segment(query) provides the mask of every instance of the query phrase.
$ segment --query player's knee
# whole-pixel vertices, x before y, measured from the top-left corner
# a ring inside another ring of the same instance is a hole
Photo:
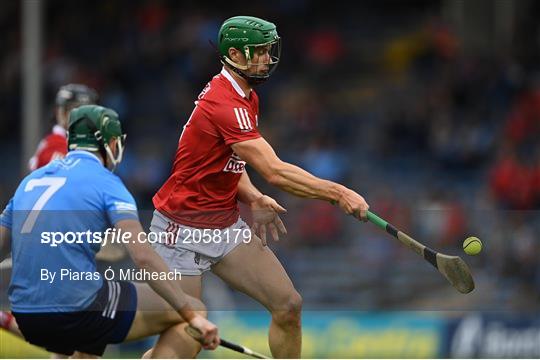
[[[302,309],[303,301],[303,300],[300,294],[295,290],[296,291],[293,291],[291,296],[289,300],[287,310],[295,314],[300,315]]]
[[[278,304],[272,312],[272,316],[275,322],[283,326],[296,326],[300,324],[302,305],[303,301],[301,295],[294,289],[283,301]]]

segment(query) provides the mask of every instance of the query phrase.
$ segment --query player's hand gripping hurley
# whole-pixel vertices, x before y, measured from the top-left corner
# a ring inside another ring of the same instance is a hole
[[[256,352],[246,347],[228,341],[221,338],[219,344],[221,346],[237,352],[250,356],[254,358],[263,359],[269,359],[269,357]],[[201,342],[201,333],[195,328],[191,326],[188,326],[185,328],[187,333],[197,341]]]
[[[458,256],[451,256],[440,253],[433,250],[420,243],[408,235],[394,227],[394,226],[370,211],[367,211],[367,219],[371,222],[395,237],[430,263],[449,281],[452,286],[462,293],[469,293],[474,289],[475,285],[469,268],[465,262]]]

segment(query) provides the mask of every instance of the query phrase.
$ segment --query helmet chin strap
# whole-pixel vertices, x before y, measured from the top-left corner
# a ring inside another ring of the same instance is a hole
[[[248,70],[249,68],[249,61],[248,59],[248,64],[244,65],[234,62],[234,61],[227,57],[223,56],[223,60],[235,69],[238,70]]]
[[[228,65],[228,69],[229,68],[237,74],[246,80],[249,85],[252,86],[260,84],[265,82],[270,76],[262,77],[254,77],[247,74],[244,71],[248,69],[250,65],[241,65],[232,61],[232,60],[227,57],[223,56],[221,61],[223,65]]]

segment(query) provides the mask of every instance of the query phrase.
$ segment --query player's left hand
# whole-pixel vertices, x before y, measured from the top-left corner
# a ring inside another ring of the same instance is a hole
[[[267,226],[274,240],[279,242],[279,233],[286,235],[287,231],[283,223],[278,214],[286,212],[286,209],[281,206],[271,197],[265,195],[250,204],[252,210],[254,223],[253,221],[252,231],[261,239],[263,247],[267,245]]]

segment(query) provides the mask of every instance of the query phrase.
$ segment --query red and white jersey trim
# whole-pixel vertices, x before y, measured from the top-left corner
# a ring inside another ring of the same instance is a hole
[[[223,67],[221,72],[220,74],[224,76],[232,85],[238,94],[244,98],[245,98],[249,97],[247,96],[239,85],[229,72]]]
[[[249,117],[248,110],[244,108],[234,108],[235,115],[241,130],[252,130],[253,128],[251,121]]]

